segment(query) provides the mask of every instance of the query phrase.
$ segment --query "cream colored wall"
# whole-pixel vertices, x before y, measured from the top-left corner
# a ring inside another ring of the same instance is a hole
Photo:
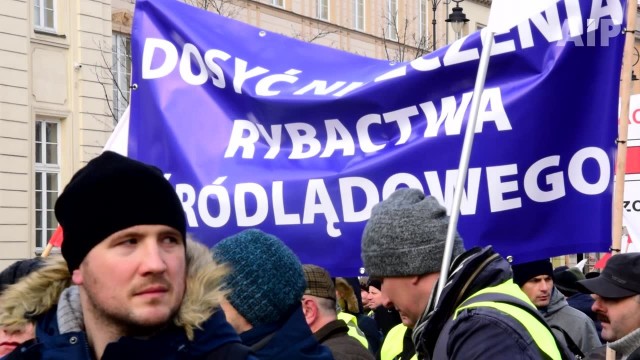
[[[346,50],[365,56],[386,59],[385,42],[381,39],[382,29],[386,25],[387,0],[365,0],[365,28],[362,32],[354,29],[353,18],[353,2],[349,0],[329,0],[330,17],[328,22],[316,19],[316,0],[285,0],[285,7],[281,8],[270,5],[270,1],[236,0],[232,2],[235,6],[236,11],[233,18],[240,21],[271,31],[308,41],[320,32],[329,34],[314,41],[314,43]],[[407,30],[410,35],[418,33],[418,17],[419,0],[398,0],[399,26],[403,31],[405,18],[409,19]],[[443,21],[446,17],[447,6],[442,1],[437,8],[437,33],[436,38],[439,47],[446,44],[446,36],[447,24]],[[430,37],[432,31],[431,20],[433,16],[429,0],[427,31]],[[391,42],[386,42],[386,46],[395,49],[398,45]],[[411,40],[406,44],[413,45]]]
[[[104,91],[96,78],[96,66],[103,66],[104,62],[99,50],[101,43],[110,50],[111,34],[111,0],[86,0],[74,1],[56,0],[56,35],[35,31],[33,25],[33,2],[25,0],[3,0],[0,9],[0,235],[0,269],[21,258],[32,257],[36,252],[35,244],[34,153],[35,120],[37,116],[45,116],[59,120],[61,125],[61,170],[62,184],[66,183],[74,172],[99,152],[113,128],[113,122],[107,114],[107,104],[104,98]],[[108,52],[105,57],[110,62],[111,56]]]
[[[489,8],[486,6],[471,2],[466,1],[461,4],[467,17],[470,21],[466,25],[463,31],[465,35],[475,32],[480,24],[483,28],[487,25],[489,14]],[[453,30],[449,32],[453,35]]]
[[[29,257],[29,233],[30,145],[28,139],[31,135],[29,99],[30,75],[29,70],[30,48],[25,40],[29,33],[28,19],[29,3],[24,1],[5,1],[0,9],[0,235],[0,269],[7,265],[14,259]]]

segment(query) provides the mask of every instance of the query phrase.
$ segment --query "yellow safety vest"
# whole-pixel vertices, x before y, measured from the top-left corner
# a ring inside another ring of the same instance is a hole
[[[380,353],[380,360],[393,360],[402,353],[403,347],[403,340],[408,327],[401,323],[392,328],[387,334],[382,345]],[[417,360],[417,354],[414,354],[410,360]]]
[[[527,331],[541,351],[548,355],[551,359],[558,360],[563,359],[558,348],[554,337],[550,330],[533,315],[518,306],[502,302],[490,301],[478,301],[465,306],[461,306],[456,309],[453,319],[455,320],[460,312],[466,309],[481,307],[488,307],[493,308],[509,315],[518,321]],[[465,302],[478,296],[484,294],[502,294],[514,297],[528,304],[535,309],[535,307],[530,300],[512,280],[508,280],[502,284],[492,287],[483,289],[470,296]]]
[[[357,318],[350,314],[349,314],[342,311],[337,314],[337,318],[344,321],[349,327],[348,335],[356,339],[367,349],[369,348],[367,339],[362,331],[358,328],[357,323]]]

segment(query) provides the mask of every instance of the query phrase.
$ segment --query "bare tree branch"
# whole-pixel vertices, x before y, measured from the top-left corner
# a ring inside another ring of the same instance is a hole
[[[301,32],[297,32],[291,25],[292,33],[292,37],[306,42],[312,43],[317,40],[321,39],[332,34],[338,33],[340,31],[336,29],[330,29],[330,27],[322,25],[323,24],[318,23],[316,28],[313,34],[306,35]]]
[[[131,62],[131,58],[125,38],[121,38],[121,48],[126,49],[124,63],[121,63],[121,59],[116,57],[114,62],[107,57],[110,56],[113,58],[112,48],[110,48],[106,42],[97,43],[96,46],[100,51],[101,63],[93,65],[97,81],[102,87],[109,111],[106,115],[111,116],[116,124],[119,119],[119,114],[113,106],[114,96],[111,91],[115,90],[118,101],[122,101],[125,108],[129,103],[129,83],[122,84],[114,69],[122,67],[126,68]]]
[[[411,19],[407,18],[400,20],[396,12],[392,13],[388,13],[384,15],[384,22],[382,26],[382,39],[386,58],[391,61],[402,62],[414,59],[422,56],[430,52],[429,47],[430,42],[427,36],[424,35],[425,31],[420,34],[415,32],[411,33],[412,24],[416,22],[416,17]]]
[[[114,69],[126,69],[131,63],[131,56],[129,46],[122,37],[123,42],[116,45],[121,49],[126,49],[123,60],[119,57],[113,57],[113,51],[106,42],[96,44],[101,56],[101,64],[94,64],[94,71],[97,81],[102,87],[104,95],[108,108],[108,112],[106,115],[111,117],[116,124],[120,115],[118,109],[114,108],[114,100],[124,108],[129,105],[130,87],[129,81],[124,81],[118,77]],[[240,8],[234,4],[234,0],[184,0],[185,3],[200,8],[211,11],[226,17],[233,18],[239,14]],[[136,0],[128,0],[133,4]]]
[[[240,8],[234,4],[232,0],[182,0],[187,4],[203,9],[214,12],[218,14],[226,17],[233,18],[239,14]]]

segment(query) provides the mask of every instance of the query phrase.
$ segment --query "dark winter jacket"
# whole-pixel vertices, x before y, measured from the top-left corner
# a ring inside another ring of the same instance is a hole
[[[330,351],[327,347],[320,345],[312,333],[306,321],[300,303],[281,321],[277,323],[265,325],[259,325],[239,335],[244,345],[248,346],[253,350],[253,354],[260,360],[275,359],[324,360],[334,359]]]
[[[569,336],[572,342],[576,344],[584,355],[602,345],[596,332],[595,326],[589,317],[580,311],[569,306],[561,292],[553,288],[550,301],[547,307],[538,309],[554,332],[557,339],[567,345],[567,341],[565,340],[565,336]]]
[[[189,359],[226,358],[246,359],[249,350],[241,344],[239,337],[227,322],[222,311],[217,310],[221,296],[220,285],[226,271],[212,260],[206,247],[190,241],[187,244],[187,261],[188,271],[186,292],[179,310],[172,323],[149,339],[140,339],[124,337],[107,345],[101,359]],[[15,349],[6,359],[63,359],[67,360],[92,359],[93,355],[85,331],[77,286],[71,286],[70,277],[67,266],[62,258],[53,258],[48,260],[46,265],[4,292],[0,300],[0,326],[20,326],[30,319],[36,320],[36,338]],[[64,324],[57,322],[60,314],[65,314]],[[230,356],[228,351],[239,354],[243,356]]]
[[[365,314],[356,315],[358,323],[357,324],[358,328],[363,332],[366,338],[369,345],[369,351],[373,354],[377,354],[380,348],[381,348],[383,336],[381,331],[378,328],[376,323],[374,319],[370,317]]]
[[[436,306],[432,298],[428,307],[414,329],[413,339],[419,359],[435,359],[439,360],[456,359],[529,360],[546,358],[527,331],[516,319],[490,307],[476,307],[461,311],[455,320],[451,319],[455,310],[467,298],[482,289],[503,284],[513,278],[509,263],[488,246],[482,249],[474,248],[461,255],[451,264],[448,281]],[[537,311],[531,305],[531,311]]]
[[[373,317],[377,324],[384,337],[392,328],[401,323],[401,319],[399,314],[396,309],[389,309],[382,306],[378,306],[374,311],[374,315]]]
[[[336,320],[326,324],[313,334],[319,343],[329,348],[335,360],[373,360],[374,358],[373,354],[367,349],[356,339],[348,335],[349,327],[343,320]]]
[[[116,342],[108,344],[102,356],[102,360],[117,359],[206,359],[215,348],[222,352],[216,358],[225,359],[229,358],[224,351],[223,346],[240,345],[238,336],[226,320],[222,311],[216,311],[202,326],[202,330],[196,330],[194,340],[190,342],[182,328],[171,326],[150,339],[140,339],[124,337]],[[93,355],[90,349],[85,333],[81,331],[62,334],[58,333],[57,320],[52,311],[38,320],[36,332],[38,340],[26,343],[2,360],[23,359],[35,360],[44,358],[59,359],[92,359]],[[49,331],[53,336],[45,335]],[[249,353],[248,349],[242,353]]]

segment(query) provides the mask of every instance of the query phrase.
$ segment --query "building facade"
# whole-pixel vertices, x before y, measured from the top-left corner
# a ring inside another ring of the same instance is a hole
[[[100,152],[128,102],[131,67],[129,55],[131,27],[135,0],[0,0],[0,235],[0,270],[18,259],[33,257],[41,253],[57,225],[53,210],[58,195],[75,172]],[[451,42],[457,37],[445,21],[455,2],[436,0],[183,0],[189,3],[264,29],[362,55],[395,61],[411,60],[432,50]],[[460,35],[465,35],[486,25],[491,0],[466,0],[460,4],[470,21],[465,25]]]

